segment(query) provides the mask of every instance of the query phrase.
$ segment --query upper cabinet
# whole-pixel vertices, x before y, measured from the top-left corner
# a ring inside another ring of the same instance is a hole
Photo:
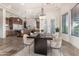
[[[17,24],[15,25],[19,24],[17,25],[22,25],[22,19],[21,19],[18,17],[8,17],[10,18],[6,18],[6,24],[8,24],[10,29],[13,29],[14,28],[13,24]]]
[[[9,20],[11,20],[13,24],[20,24],[21,26],[22,22],[22,19],[21,19],[17,17],[10,17]]]

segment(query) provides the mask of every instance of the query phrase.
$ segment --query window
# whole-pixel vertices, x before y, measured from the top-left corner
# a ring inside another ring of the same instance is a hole
[[[63,15],[62,18],[62,33],[68,34],[68,13],[67,13]]]
[[[71,11],[71,35],[73,35],[79,37],[79,4],[77,4]]]
[[[55,33],[55,20],[53,19],[51,19],[51,30],[50,28],[51,33]]]

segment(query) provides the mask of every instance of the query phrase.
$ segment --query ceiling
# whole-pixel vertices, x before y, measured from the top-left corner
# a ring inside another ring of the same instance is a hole
[[[71,4],[72,3],[2,3],[9,8],[11,8],[15,10],[16,10],[17,14],[23,16],[27,16],[25,15],[30,16],[35,16],[40,15],[42,6],[44,9],[44,11],[48,11],[49,9],[49,11],[54,10],[58,10],[62,8]]]

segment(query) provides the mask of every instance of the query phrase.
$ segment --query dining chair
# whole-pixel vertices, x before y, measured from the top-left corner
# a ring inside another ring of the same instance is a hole
[[[53,36],[53,40],[51,42],[51,48],[55,49],[59,49],[60,50],[60,54],[61,56],[61,52],[62,42],[62,37],[57,34],[54,34]]]
[[[62,38],[60,37],[56,38],[55,36],[51,42],[51,47],[54,48],[61,48],[62,44]]]
[[[29,56],[30,54],[30,46],[33,44],[34,40],[26,37],[28,37],[27,33],[26,35],[25,33],[23,36],[23,42],[25,47],[29,46]]]

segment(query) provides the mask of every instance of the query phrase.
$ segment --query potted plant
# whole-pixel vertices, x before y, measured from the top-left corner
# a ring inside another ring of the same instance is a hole
[[[59,28],[57,26],[56,31],[56,33],[55,33],[58,38],[59,36]]]
[[[57,32],[59,32],[59,28],[57,26],[56,31]]]
[[[42,35],[44,32],[44,30],[42,28],[41,31]]]

